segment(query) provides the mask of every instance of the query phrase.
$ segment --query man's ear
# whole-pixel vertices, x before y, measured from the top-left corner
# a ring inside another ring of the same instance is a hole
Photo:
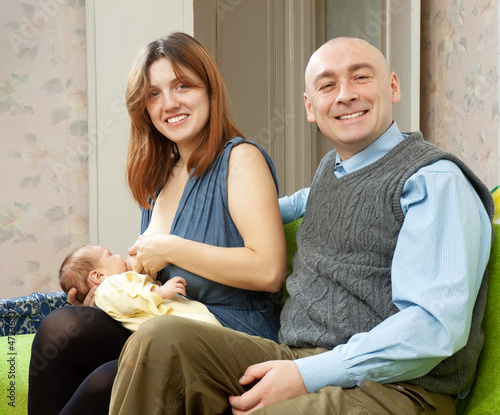
[[[89,276],[88,277],[91,282],[95,284],[99,284],[102,283],[105,277],[105,275],[98,270],[92,270],[89,274]]]
[[[316,120],[314,114],[312,110],[312,105],[307,95],[307,93],[304,93],[304,102],[307,115],[307,119],[310,123],[314,123]]]
[[[397,76],[393,71],[390,75],[391,77],[391,92],[392,102],[393,104],[399,102],[401,97],[400,85],[399,80]]]

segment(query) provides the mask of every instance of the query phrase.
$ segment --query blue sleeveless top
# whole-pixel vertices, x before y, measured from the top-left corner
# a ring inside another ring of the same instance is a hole
[[[278,184],[273,162],[266,152],[257,144],[237,136],[226,143],[222,153],[204,176],[197,178],[189,177],[172,224],[171,234],[187,239],[221,247],[244,247],[244,242],[229,213],[227,189],[228,160],[232,147],[242,143],[249,143],[258,147],[265,157],[273,176],[278,192]],[[159,273],[158,279],[163,282],[175,276],[180,276],[186,279],[187,285],[186,289],[188,298],[202,302],[224,326],[253,335],[257,335],[277,341],[278,337],[281,293],[258,292],[234,288],[209,280],[189,272],[170,263],[166,268]],[[152,210],[142,209],[141,233],[145,231],[150,222]]]

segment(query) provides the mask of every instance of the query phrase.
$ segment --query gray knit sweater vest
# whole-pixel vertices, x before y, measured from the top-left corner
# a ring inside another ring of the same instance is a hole
[[[391,282],[391,264],[397,240],[404,218],[400,205],[400,198],[403,187],[408,178],[421,168],[441,159],[449,159],[459,166],[476,190],[492,219],[494,206],[489,190],[461,160],[424,141],[420,132],[410,135],[383,157],[374,163],[339,179],[334,174],[336,152],[332,151],[323,158],[313,180],[305,214],[296,236],[298,249],[293,262],[293,273],[287,280],[288,297],[281,315],[280,341],[292,347],[323,347],[329,349],[347,342],[354,334],[368,331],[398,311],[392,301]],[[477,361],[483,342],[482,323],[487,291],[487,277],[486,273],[475,305],[470,336],[467,345],[457,353],[443,361],[427,375],[410,381],[435,392],[453,394],[468,389],[473,383]]]

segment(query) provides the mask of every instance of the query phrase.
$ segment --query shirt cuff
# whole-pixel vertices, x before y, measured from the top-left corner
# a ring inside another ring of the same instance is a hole
[[[279,206],[283,224],[286,224],[292,222],[294,218],[294,208],[290,197],[286,196],[279,199]]]
[[[305,385],[308,392],[315,392],[324,387],[329,386],[339,386],[343,388],[349,388],[355,386],[356,383],[349,378],[344,366],[339,352],[338,348],[320,354],[298,359],[294,361],[297,365],[302,376]]]

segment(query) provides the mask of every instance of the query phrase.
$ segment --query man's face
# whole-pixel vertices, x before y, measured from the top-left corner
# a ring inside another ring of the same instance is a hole
[[[395,74],[390,72],[380,51],[363,40],[349,38],[340,38],[325,44],[313,54],[306,70],[306,82],[305,103],[308,121],[316,122],[321,131],[333,144],[343,161],[348,159],[371,144],[387,130],[392,122],[392,104],[400,100],[399,82]]]

